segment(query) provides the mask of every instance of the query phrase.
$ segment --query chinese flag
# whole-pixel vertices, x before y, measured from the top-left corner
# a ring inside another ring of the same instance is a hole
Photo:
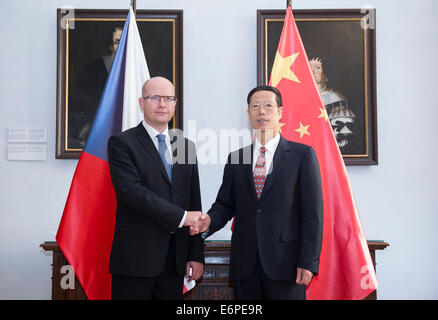
[[[362,228],[345,166],[338,147],[325,109],[322,102],[312,74],[309,62],[290,7],[288,7],[286,13],[284,24],[270,79],[270,85],[280,89],[283,101],[282,134],[286,139],[312,146],[316,152],[320,166],[323,190],[324,210],[324,220],[323,241],[319,273],[311,282],[307,289],[307,299],[363,299],[376,289],[378,285],[374,268],[365,237]]]

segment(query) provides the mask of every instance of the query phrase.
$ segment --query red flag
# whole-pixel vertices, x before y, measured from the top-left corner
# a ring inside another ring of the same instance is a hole
[[[315,149],[320,167],[323,191],[324,209],[324,220],[323,241],[319,273],[311,282],[307,289],[307,299],[363,299],[377,288],[377,279],[365,237],[362,228],[346,169],[337,144],[324,106],[322,102],[312,74],[309,62],[290,7],[288,7],[280,40],[271,75],[270,85],[277,87],[281,91],[283,101],[282,134],[286,139],[310,145]]]

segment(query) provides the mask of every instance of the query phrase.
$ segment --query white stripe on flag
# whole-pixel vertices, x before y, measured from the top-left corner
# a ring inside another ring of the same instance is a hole
[[[150,78],[149,72],[144,53],[134,13],[133,12],[132,7],[130,7],[129,16],[129,24],[126,54],[125,77],[124,88],[123,113],[122,126],[122,132],[137,125],[143,119],[143,115],[140,109],[138,100],[141,95],[141,90],[144,82]]]
[[[184,289],[186,289],[182,291],[185,293],[187,291],[189,291],[195,287],[196,283],[196,281],[194,280],[188,281],[189,277],[184,276]]]

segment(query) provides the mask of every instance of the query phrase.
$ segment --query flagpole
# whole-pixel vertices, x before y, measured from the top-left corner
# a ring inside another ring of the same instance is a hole
[[[133,9],[134,14],[136,17],[136,0],[131,0],[131,5]]]

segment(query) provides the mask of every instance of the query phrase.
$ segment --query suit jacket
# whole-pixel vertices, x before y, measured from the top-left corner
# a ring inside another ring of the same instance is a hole
[[[202,211],[199,180],[194,143],[186,139],[181,135],[169,130],[173,157],[177,162],[173,164],[172,173],[172,183],[168,178],[165,168],[158,152],[145,128],[141,122],[138,126],[111,137],[108,143],[108,152],[110,171],[117,199],[117,208],[114,238],[110,258],[110,273],[115,274],[142,277],[155,277],[160,273],[165,263],[171,232],[176,232],[176,254],[177,272],[181,275],[185,275],[186,261],[196,261],[204,263],[203,240],[199,235],[192,237],[188,234],[188,227],[178,228],[185,211]]]
[[[236,216],[231,242],[230,279],[241,280],[250,277],[258,253],[265,274],[273,280],[295,281],[297,267],[309,270],[316,274],[319,267],[319,260],[322,243],[323,209],[322,191],[319,167],[314,149],[306,145],[288,141],[281,137],[272,162],[272,172],[267,175],[261,197],[257,199],[253,181],[252,158],[253,144],[230,154],[224,170],[223,181],[214,204],[208,213],[212,220],[207,236],[222,228],[232,217]]]

